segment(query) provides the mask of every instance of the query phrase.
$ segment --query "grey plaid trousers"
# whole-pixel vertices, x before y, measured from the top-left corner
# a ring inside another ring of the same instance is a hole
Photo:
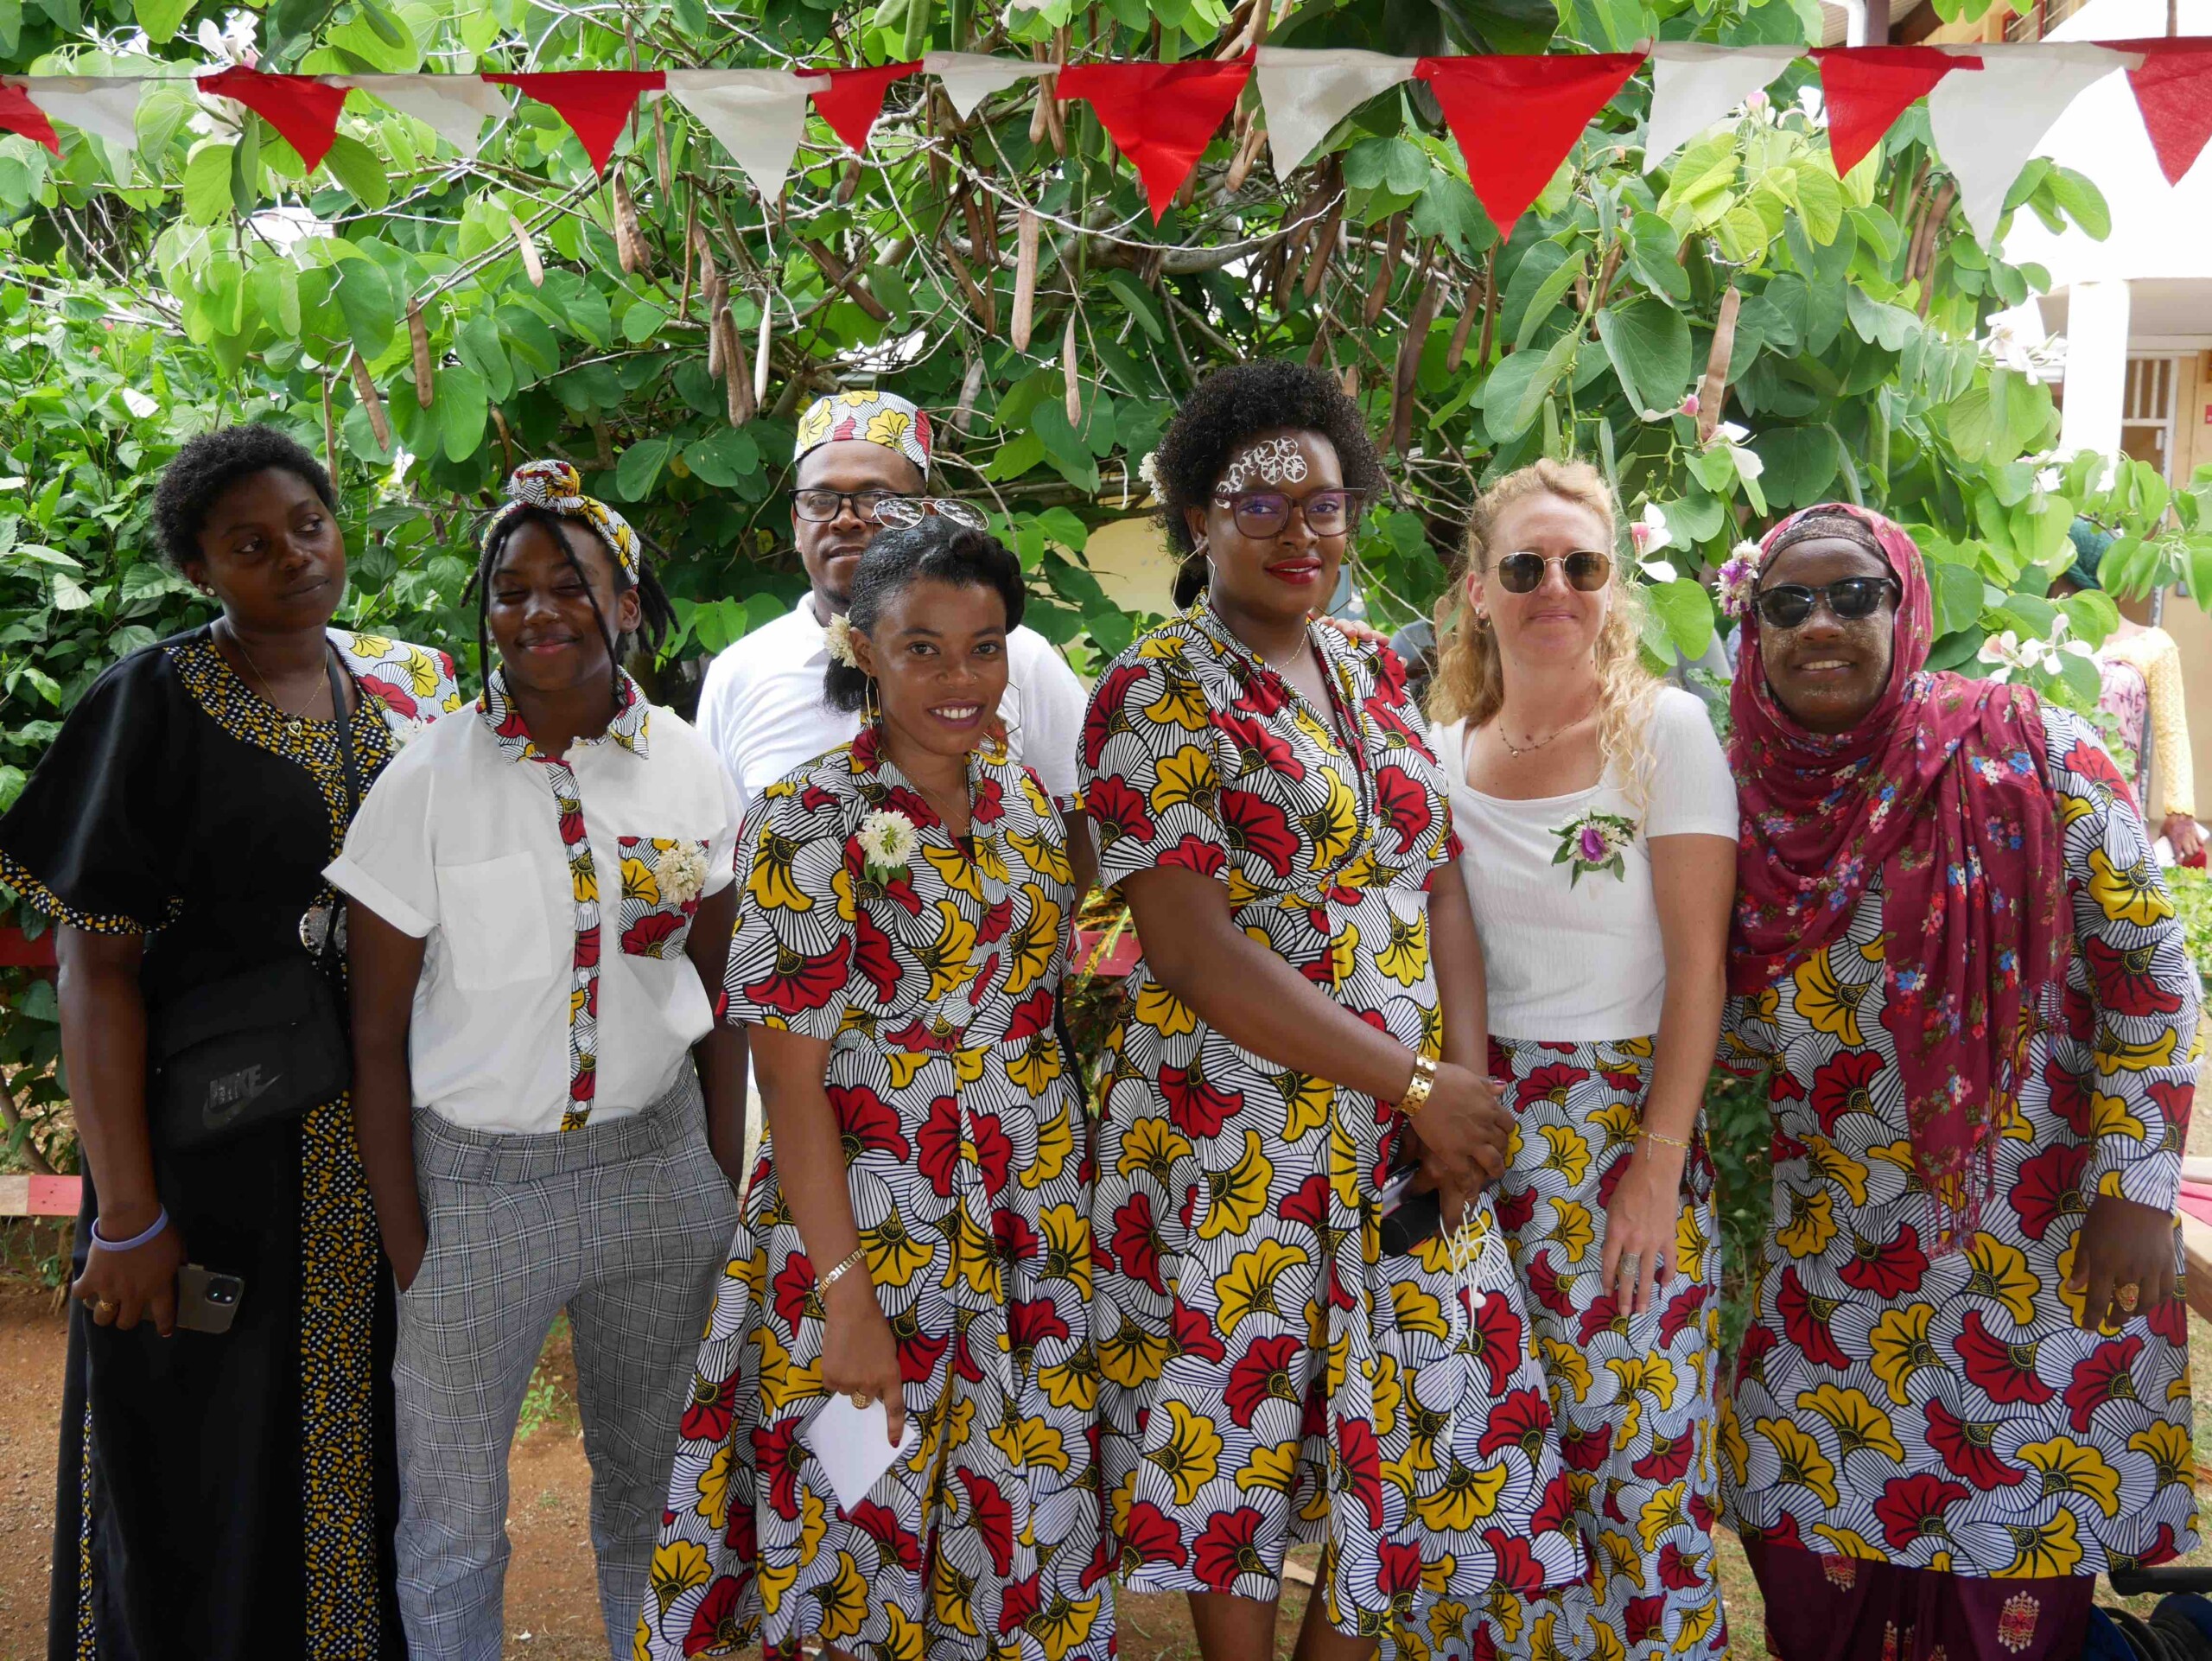
[[[399,1296],[394,1377],[401,1497],[396,1544],[398,1599],[415,1661],[498,1661],[503,1651],[508,1454],[528,1384],[555,1315],[565,1306],[571,1319],[586,1453],[592,1470],[591,1531],[610,1657],[628,1661],[699,1338],[738,1216],[737,1200],[706,1142],[702,1096],[688,1058],[675,1088],[643,1112],[562,1133],[499,1135],[460,1129],[423,1110],[414,1115],[414,1154],[429,1244],[416,1280]]]

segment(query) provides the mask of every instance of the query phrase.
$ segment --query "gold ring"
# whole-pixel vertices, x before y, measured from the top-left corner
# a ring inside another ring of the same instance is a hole
[[[91,1307],[96,1316],[104,1314],[111,1317],[119,1312],[119,1304],[111,1300],[102,1297],[95,1300]]]
[[[873,1398],[868,1392],[856,1391],[850,1393],[849,1399],[855,1409],[864,1410],[872,1405]]]
[[[2141,1290],[2140,1283],[2132,1282],[2114,1289],[2114,1301],[2124,1313],[2133,1313],[2137,1308],[2139,1301]]]

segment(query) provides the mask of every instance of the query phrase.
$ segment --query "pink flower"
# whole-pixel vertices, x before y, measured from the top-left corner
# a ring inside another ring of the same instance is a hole
[[[1595,824],[1583,826],[1580,837],[1580,847],[1582,858],[1591,863],[1599,862],[1607,857],[1607,849],[1605,836]]]
[[[1699,405],[1697,395],[1694,392],[1685,397],[1678,412],[1684,416],[1695,418],[1699,412]]]

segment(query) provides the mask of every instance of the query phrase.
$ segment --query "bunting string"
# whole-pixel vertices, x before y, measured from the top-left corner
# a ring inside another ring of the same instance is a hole
[[[127,149],[135,145],[137,99],[146,86],[188,80],[264,118],[312,171],[330,151],[346,98],[358,92],[424,122],[466,156],[518,94],[556,111],[602,174],[642,100],[671,97],[719,143],[766,201],[779,199],[794,166],[810,108],[853,152],[865,154],[891,85],[912,75],[932,76],[963,120],[988,99],[1040,80],[1040,98],[1085,101],[1140,177],[1156,223],[1166,212],[1249,86],[1255,88],[1276,175],[1287,179],[1360,105],[1408,80],[1429,86],[1465,160],[1471,186],[1494,222],[1508,232],[1554,175],[1586,126],[1647,63],[1653,75],[1643,162],[1650,169],[1804,57],[1816,64],[1834,165],[1846,174],[1874,152],[1906,108],[1926,98],[1935,147],[1958,181],[1962,210],[1979,237],[1993,236],[2009,188],[2065,109],[2094,83],[2124,73],[2164,178],[2177,185],[2212,140],[2212,37],[2096,42],[1797,48],[1659,42],[1630,54],[1411,57],[1263,46],[1230,60],[1052,63],[938,51],[917,61],[872,67],[306,76],[270,73],[243,64],[183,77],[0,76],[0,127],[60,155],[64,129]]]

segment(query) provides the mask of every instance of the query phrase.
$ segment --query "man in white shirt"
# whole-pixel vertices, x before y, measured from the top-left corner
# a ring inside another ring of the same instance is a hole
[[[747,807],[771,784],[794,767],[856,736],[859,718],[831,710],[823,700],[826,622],[847,607],[851,576],[861,554],[893,515],[925,504],[932,436],[928,416],[903,398],[880,391],[855,391],[818,399],[798,425],[792,515],[794,538],[811,588],[791,612],[738,640],[716,657],[706,676],[695,724],[723,759]],[[1015,627],[1007,639],[1009,682],[1001,710],[1013,756],[1034,769],[1048,792],[1065,806],[1077,788],[1077,751],[1086,699],[1079,681],[1052,645],[1029,627]]]

